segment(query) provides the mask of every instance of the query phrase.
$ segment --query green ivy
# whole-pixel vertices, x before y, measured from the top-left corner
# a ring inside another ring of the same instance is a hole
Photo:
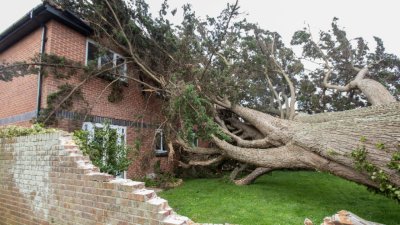
[[[80,63],[75,62],[71,60],[69,60],[64,57],[53,54],[43,54],[41,60],[39,60],[48,65],[43,68],[43,74],[50,74],[56,78],[57,79],[68,79],[72,76],[77,73],[78,68],[82,66]]]
[[[362,172],[366,172],[370,177],[373,181],[379,184],[379,190],[373,189],[379,192],[400,202],[400,189],[396,187],[389,181],[389,177],[384,171],[373,164],[367,160],[368,152],[363,144],[356,149],[352,151],[351,155],[354,161],[356,169]]]
[[[377,149],[382,150],[386,149],[385,148],[385,147],[384,143],[378,142],[379,143],[375,143],[377,144],[375,145]]]
[[[108,96],[108,101],[112,103],[117,103],[123,100],[123,82],[121,81],[117,81],[112,84],[112,88],[110,94]]]
[[[37,118],[37,122],[42,123],[46,121],[45,125],[55,124],[56,120],[55,113],[54,113],[48,118],[50,113],[52,113],[61,102],[62,101],[71,93],[74,88],[74,86],[70,84],[64,84],[59,86],[58,87],[58,91],[52,93],[47,96],[47,107],[43,109],[42,110],[38,119]],[[81,91],[79,87],[78,89],[73,92],[72,95],[63,102],[58,109],[67,110],[71,109],[73,106],[73,101],[83,99],[83,96]]]
[[[93,136],[91,137],[89,132],[82,130],[78,130],[74,132],[74,139],[77,143],[84,154],[88,155],[93,164],[99,168],[101,172],[105,172],[113,175],[117,175],[122,172],[126,170],[132,161],[133,153],[133,149],[126,145],[118,143],[118,139],[120,138],[115,129],[111,129],[109,121],[103,124],[103,128],[96,128]]]
[[[388,166],[390,169],[398,170],[396,171],[400,172],[400,151],[396,151],[398,152],[393,153],[390,163],[389,162]]]
[[[23,136],[38,134],[51,133],[57,131],[54,129],[48,129],[39,124],[34,124],[30,127],[24,127],[9,125],[11,126],[0,127],[0,138],[7,138]]]

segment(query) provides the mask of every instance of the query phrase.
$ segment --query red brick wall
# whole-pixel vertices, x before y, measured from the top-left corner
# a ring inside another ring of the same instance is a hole
[[[100,78],[94,78],[84,84],[81,88],[84,101],[75,101],[72,111],[84,113],[89,108],[89,115],[99,116],[109,118],[140,122],[148,124],[159,124],[162,120],[161,109],[160,105],[161,101],[153,96],[144,96],[141,92],[140,86],[129,79],[127,87],[123,87],[123,100],[117,103],[110,103],[107,98],[111,91],[110,82]],[[6,117],[30,111],[34,111],[36,107],[37,83],[37,75],[32,75],[21,78],[17,78],[10,82],[0,82],[0,94],[1,102],[0,119]],[[80,63],[84,65],[86,56],[86,37],[54,20],[50,20],[46,25],[47,29],[47,39],[45,47],[45,52],[49,54],[55,54]],[[128,177],[142,177],[147,173],[152,172],[154,162],[160,159],[163,170],[170,171],[172,167],[165,158],[161,158],[155,159],[151,156],[154,149],[153,142],[155,130],[152,128],[139,129],[135,127],[127,127],[127,144],[132,145],[140,138],[142,145],[138,160],[133,164],[128,171]],[[38,29],[0,55],[0,59],[26,60],[39,52],[41,37],[41,29]],[[66,83],[77,85],[81,80],[81,74],[74,75],[69,79],[56,79],[50,74],[43,78],[42,91],[41,108],[47,107],[47,96],[52,93],[57,91],[59,86]],[[56,127],[70,132],[81,128],[83,121],[74,121],[65,119],[61,119]],[[132,70],[128,69],[128,75],[138,78]],[[140,168],[145,164],[146,170]],[[139,163],[145,161],[149,163]],[[28,123],[22,123],[24,126]]]
[[[153,96],[149,98],[143,96],[139,84],[130,80],[128,82],[128,87],[123,88],[124,96],[121,102],[115,103],[110,103],[107,98],[111,91],[111,87],[107,85],[111,82],[100,78],[94,78],[82,86],[83,96],[86,102],[89,103],[90,113],[96,115],[118,119],[129,120],[136,120],[141,119],[146,123],[156,123],[160,122],[160,101]],[[55,54],[84,64],[86,56],[86,37],[55,21],[48,22],[48,34],[49,38],[47,48],[47,53]],[[46,96],[49,94],[58,90],[57,86],[67,83],[77,84],[81,81],[79,74],[67,80],[61,79],[55,79],[52,75],[45,77],[44,84],[44,92],[42,101],[45,108]],[[87,106],[85,102],[76,102],[74,110],[82,109]],[[128,75],[137,78],[137,74],[133,73],[132,70],[128,70]],[[66,41],[62,41],[65,37]]]
[[[144,187],[144,183],[121,179],[115,179],[110,175],[98,172],[98,168],[93,166],[86,156],[85,158],[72,140],[70,135],[63,133],[52,133],[7,139],[0,139],[0,225],[18,225],[22,224],[37,225],[55,224],[70,225],[82,224],[89,225],[132,225],[136,224],[161,225],[185,225],[194,224],[190,219],[177,215],[168,205],[167,201],[158,197],[155,192]]]
[[[0,81],[0,119],[36,110],[37,82],[37,74],[27,76],[14,78],[13,82],[8,82]],[[10,63],[20,61],[27,61],[40,52],[42,29],[39,28],[3,52],[0,53],[0,63],[6,62]]]
[[[48,37],[48,41],[46,44],[47,51],[45,52],[61,56],[63,56],[69,59],[83,64],[85,63],[86,47],[86,37],[72,29],[61,24],[55,20],[51,20],[46,24],[47,28]]]
[[[128,79],[128,85],[123,88],[123,98],[120,102],[112,103],[107,100],[111,90],[110,82],[100,78],[93,78],[82,86],[81,88],[84,101],[75,101],[72,111],[84,113],[86,109],[89,109],[89,114],[92,115],[116,119],[142,122],[148,124],[160,124],[162,115],[161,114],[160,100],[151,95],[150,97],[142,95],[140,85]],[[55,21],[52,21],[48,23],[48,53],[59,55],[84,64],[86,57],[86,46],[87,38],[67,27]],[[133,127],[127,127],[127,141],[128,145],[134,145],[136,140],[141,139],[142,146],[140,150],[139,158],[132,164],[127,173],[128,177],[142,177],[147,173],[152,172],[154,162],[158,160],[151,156],[144,170],[141,168],[144,160],[150,157],[153,151],[153,142],[155,130],[150,128],[140,129]],[[58,90],[58,86],[66,83],[77,84],[81,81],[81,75],[78,74],[67,80],[57,79],[50,75],[45,78],[43,84],[43,88],[42,107],[46,107],[46,99],[49,94]],[[70,132],[76,129],[80,129],[83,124],[78,122],[69,120],[60,120],[57,127]],[[166,158],[161,158],[161,163],[163,170],[171,171],[173,165],[169,165]],[[131,69],[128,69],[128,75],[138,77]]]

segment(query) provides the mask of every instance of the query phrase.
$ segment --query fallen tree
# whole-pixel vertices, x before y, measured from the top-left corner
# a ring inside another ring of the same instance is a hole
[[[81,15],[95,30],[94,39],[110,47],[120,50],[140,75],[140,80],[134,72],[127,77],[138,81],[147,93],[154,93],[164,100],[167,120],[162,126],[166,131],[170,155],[180,149],[194,155],[201,155],[202,161],[190,160],[179,163],[186,167],[197,165],[205,166],[220,163],[227,159],[233,159],[243,164],[233,171],[232,179],[248,165],[257,167],[247,176],[234,182],[247,185],[261,175],[277,169],[313,169],[327,172],[372,187],[393,198],[400,199],[400,154],[399,150],[400,134],[399,72],[400,62],[396,56],[385,53],[382,41],[376,37],[377,47],[372,53],[362,38],[355,39],[355,44],[348,40],[344,31],[338,27],[336,18],[332,23],[332,31],[320,33],[319,41],[315,42],[309,30],[296,31],[291,44],[304,46],[302,58],[297,57],[292,50],[284,45],[277,33],[264,30],[254,24],[238,20],[238,3],[228,6],[218,18],[198,19],[189,6],[184,6],[184,20],[179,27],[173,26],[165,17],[168,13],[168,5],[164,3],[158,18],[154,20],[148,12],[148,5],[142,1],[55,1],[65,8],[70,8]],[[200,148],[192,144],[195,138],[202,138],[214,144],[213,148]],[[311,60],[317,65],[315,71],[304,70],[303,60]],[[296,114],[296,110],[310,115]]]

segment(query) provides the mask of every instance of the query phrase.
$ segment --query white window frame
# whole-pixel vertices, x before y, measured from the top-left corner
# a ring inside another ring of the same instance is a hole
[[[117,59],[120,58],[124,59],[123,70],[123,77],[118,78],[122,81],[127,82],[127,66],[125,57],[109,49],[106,50],[110,52],[113,54],[113,67],[117,68]],[[89,43],[90,43],[96,46],[100,47],[100,45],[94,41],[90,39],[87,39],[86,42],[86,52],[85,63],[86,67],[88,65],[89,47]],[[100,69],[102,65],[101,62],[101,57],[98,57],[97,60],[97,65],[98,69]]]
[[[155,146],[155,150],[154,148],[155,153],[159,155],[163,155],[168,153],[168,150],[166,149],[164,149],[164,140],[163,129],[156,129],[155,132],[155,141],[157,141],[156,139],[157,135],[160,135],[160,144],[159,142],[160,149],[158,149],[156,148],[157,144]]]
[[[115,129],[117,131],[118,137],[117,141],[119,145],[120,144],[126,145],[127,127],[125,126],[111,125],[112,124],[109,125],[111,129]],[[84,122],[82,125],[82,130],[88,131],[89,135],[89,139],[90,141],[93,140],[95,129],[96,128],[104,128],[104,124],[100,123]],[[126,171],[123,171],[123,173],[119,175],[118,175],[115,177],[126,179]],[[122,144],[121,137],[123,137],[123,142]]]

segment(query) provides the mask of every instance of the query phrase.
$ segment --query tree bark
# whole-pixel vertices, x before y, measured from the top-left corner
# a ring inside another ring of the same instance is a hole
[[[367,152],[367,160],[388,175],[389,181],[399,188],[400,178],[399,173],[388,168],[387,165],[390,161],[393,153],[397,151],[397,147],[400,141],[400,102],[389,104],[376,106],[342,112],[318,114],[314,116],[307,116],[298,118],[294,121],[282,120],[254,110],[238,106],[233,106],[232,111],[255,127],[267,137],[283,144],[271,148],[269,144],[264,147],[257,145],[257,148],[243,147],[219,139],[214,137],[215,144],[222,150],[222,154],[236,160],[272,170],[285,168],[314,169],[329,172],[349,180],[374,187],[379,187],[379,184],[372,180],[369,175],[356,169],[354,160],[351,156],[352,152],[364,145]],[[375,146],[379,143],[385,148],[380,150]],[[259,144],[261,140],[253,140]]]
[[[363,78],[368,74],[368,67],[364,67],[364,68],[360,70],[354,80],[349,83],[345,86],[332,85],[328,81],[332,72],[331,68],[326,74],[323,81],[323,87],[329,88],[337,90],[341,92],[347,92],[353,89],[359,89],[366,97],[371,105],[378,105],[389,104],[397,101],[396,100],[395,97],[391,95],[389,91],[380,83],[371,79],[367,79]],[[327,68],[330,68],[328,62],[326,61]]]
[[[235,180],[234,183],[238,185],[247,185],[252,183],[259,177],[273,170],[269,168],[258,167],[249,174],[246,176],[238,180]]]

